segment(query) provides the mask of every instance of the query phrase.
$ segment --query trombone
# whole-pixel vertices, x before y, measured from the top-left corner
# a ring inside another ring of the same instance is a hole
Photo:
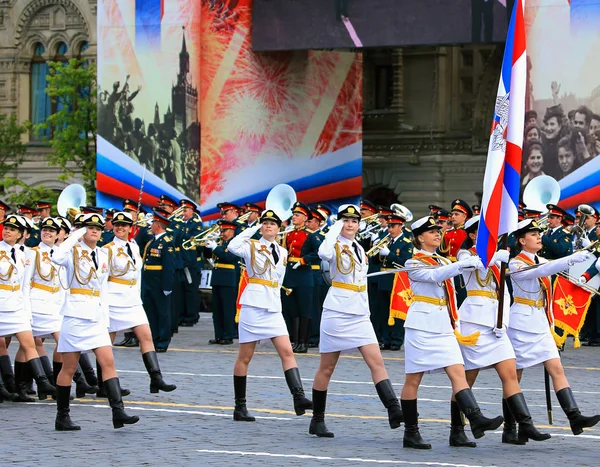
[[[200,246],[204,247],[208,242],[217,238],[219,229],[220,228],[218,224],[215,224],[208,229],[185,241],[181,245],[183,249],[188,250],[194,249],[196,246]]]

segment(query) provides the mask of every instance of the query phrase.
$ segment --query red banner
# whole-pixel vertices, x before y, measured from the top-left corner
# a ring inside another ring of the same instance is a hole
[[[388,325],[392,327],[395,323],[394,319],[400,319],[405,320],[409,308],[412,302],[413,293],[410,287],[410,281],[406,272],[400,272],[395,274],[393,289],[391,295],[389,316]]]
[[[243,293],[245,289],[249,282],[248,274],[245,268],[242,268],[242,271],[238,287],[238,293],[236,303],[236,311],[235,322],[239,324],[239,318],[241,307],[240,300]]]
[[[579,333],[585,321],[585,318],[592,298],[592,294],[581,287],[571,282],[564,277],[558,276],[554,283],[553,304],[553,310],[555,326],[563,330],[564,332],[557,342],[560,345],[564,344],[568,335],[573,335],[575,338],[575,348],[580,347]]]

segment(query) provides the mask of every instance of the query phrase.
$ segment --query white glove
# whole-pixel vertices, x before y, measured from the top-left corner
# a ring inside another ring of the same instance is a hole
[[[372,233],[370,237],[370,240],[373,242],[375,242],[379,240],[379,236],[378,233]]]
[[[569,257],[568,264],[571,266],[575,264],[581,263],[586,261],[590,259],[593,255],[591,253],[584,251],[578,251],[574,253]]]
[[[205,246],[209,249],[211,250],[215,249],[218,245],[216,241],[210,240],[212,241],[208,241]]]
[[[585,276],[580,276],[577,280],[577,281],[579,284],[583,284],[587,283],[587,280]]]
[[[246,229],[252,231],[254,233],[258,231],[262,227],[262,223],[258,223],[258,224],[254,226],[249,229]]]
[[[389,255],[390,253],[390,252],[389,248],[385,247],[382,247],[379,253],[380,255],[385,257]]]
[[[484,269],[484,267],[479,257],[475,256],[470,256],[458,262],[461,271],[468,268],[479,269]]]
[[[293,270],[294,268],[294,270],[299,268],[301,265],[301,263],[300,262],[296,262],[292,267]]]
[[[164,295],[167,296],[171,294],[173,292],[171,291],[163,291]]]
[[[592,242],[585,236],[581,238],[581,243],[583,248],[587,248]]]
[[[499,250],[494,254],[490,263],[492,264],[501,262],[506,263],[509,261],[510,254],[508,250],[502,249],[500,250]]]
[[[497,338],[502,338],[506,333],[506,329],[504,326],[501,328],[494,327],[493,330],[493,331]]]
[[[600,272],[600,257],[596,260],[595,264],[596,270],[597,268]]]

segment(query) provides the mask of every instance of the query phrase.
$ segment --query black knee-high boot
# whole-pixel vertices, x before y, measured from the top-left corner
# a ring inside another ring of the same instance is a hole
[[[473,393],[471,389],[465,389],[456,393],[455,396],[456,401],[461,410],[469,420],[473,436],[477,439],[483,437],[485,431],[497,429],[502,423],[504,419],[500,416],[490,419],[484,416],[481,412]]]
[[[17,391],[15,379],[15,375],[9,355],[4,355],[0,357],[0,371],[6,388],[9,393],[16,393]]]
[[[160,369],[157,354],[155,351],[149,351],[142,355],[145,366],[151,380],[150,385],[150,393],[157,393],[160,391],[171,392],[178,388],[173,384],[167,384],[163,379]]]
[[[83,398],[87,394],[96,394],[99,390],[98,386],[93,386],[89,385],[85,378],[82,370],[81,365],[78,365],[73,377],[76,384],[76,398]]]
[[[286,370],[284,373],[287,384],[293,397],[295,413],[299,416],[305,414],[306,410],[312,410],[313,406],[311,401],[305,397],[305,394],[300,376],[299,369],[296,367]]]
[[[53,368],[49,358],[48,356],[44,355],[45,356],[40,356],[40,360],[43,368],[43,370],[50,384],[55,385],[55,376],[53,372]]]
[[[418,422],[417,399],[407,400],[401,399],[401,404],[404,417],[405,429],[403,440],[403,447],[407,448],[422,449],[424,450],[431,449],[431,444],[425,442],[421,436],[419,431]]]
[[[477,446],[475,442],[469,440],[464,431],[464,424],[460,409],[458,405],[455,401],[451,401],[451,431],[449,439],[449,445],[455,447],[469,447],[473,448]]]
[[[139,420],[139,416],[131,416],[126,413],[124,407],[121,394],[121,390],[118,377],[114,377],[104,381],[104,387],[107,394],[110,406],[112,409],[113,428],[121,428],[126,424],[136,424]]]
[[[584,428],[588,428],[596,425],[600,420],[600,415],[595,415],[590,417],[582,415],[574,398],[573,392],[570,387],[567,387],[555,393],[564,412],[568,417],[573,434],[578,435],[582,433]]]
[[[320,391],[313,388],[312,390],[313,404],[313,414],[309,429],[309,434],[313,434],[321,437],[334,438],[334,433],[329,431],[325,423],[325,415],[327,395],[327,391]]]
[[[235,406],[233,414],[233,419],[236,421],[241,421],[254,422],[255,418],[248,413],[246,405],[246,384],[247,376],[238,376],[234,375],[234,388]]]
[[[14,399],[15,402],[33,402],[36,401],[27,394],[26,382],[25,380],[27,376],[28,370],[28,366],[26,362],[14,361],[14,373],[15,377],[16,391]]]
[[[403,414],[397,397],[390,380],[386,378],[375,385],[379,398],[388,412],[388,419],[390,428],[395,429],[399,427],[404,420]]]
[[[308,345],[308,340],[310,325],[310,319],[302,316],[299,320],[298,343],[293,349],[294,353],[307,353]]]
[[[543,441],[551,438],[551,435],[547,433],[540,433],[534,425],[524,397],[523,393],[517,393],[507,399],[507,403],[511,412],[519,425],[518,436],[518,441],[525,443],[529,439],[536,441]]]
[[[522,445],[526,444],[526,440],[524,441],[519,440],[517,430],[516,421],[509,407],[507,400],[503,398],[502,403],[504,422],[503,432],[502,437],[502,443],[518,445]]]
[[[98,381],[93,368],[89,355],[82,353],[81,352],[79,360],[79,364],[82,370],[88,385],[93,387],[98,385]]]
[[[101,366],[97,360],[96,364],[97,374],[98,389],[96,393],[96,397],[107,397],[107,394],[105,390],[103,379],[102,370]],[[121,396],[124,397],[130,395],[130,391],[127,389],[121,389]]]
[[[55,431],[77,431],[81,429],[78,425],[74,424],[70,417],[70,411],[69,404],[71,386],[56,386],[57,414],[55,422]]]
[[[55,376],[55,380],[57,380],[60,373],[62,369],[63,363],[61,362],[53,361],[53,373]],[[75,396],[70,395],[68,400],[73,400]],[[55,400],[56,400],[56,396],[51,397]]]
[[[38,391],[38,396],[40,400],[45,400],[48,395],[56,395],[56,389],[48,380],[44,372],[40,358],[33,358],[27,362],[31,371],[31,373],[36,382],[37,387]]]

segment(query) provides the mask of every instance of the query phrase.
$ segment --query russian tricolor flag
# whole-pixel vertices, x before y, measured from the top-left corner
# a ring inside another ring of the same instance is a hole
[[[499,236],[515,230],[518,220],[518,202],[519,202],[526,87],[526,39],[524,19],[524,0],[516,0],[508,30],[491,132],[483,189],[482,209],[476,245],[477,253],[486,267],[496,249]]]

